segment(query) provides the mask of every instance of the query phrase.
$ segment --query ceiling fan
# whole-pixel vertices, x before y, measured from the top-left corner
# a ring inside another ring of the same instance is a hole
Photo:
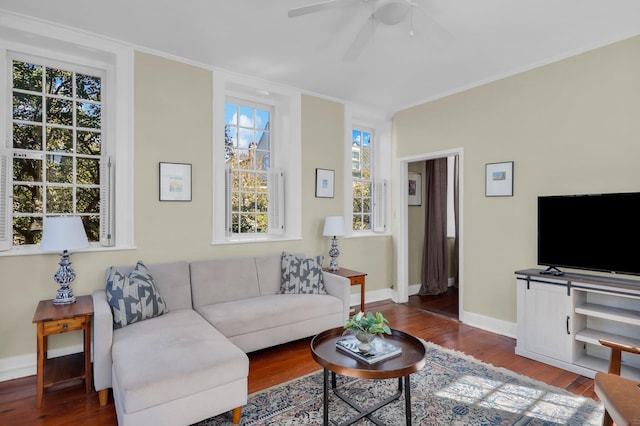
[[[424,10],[423,6],[411,0],[361,0],[361,3],[367,3],[371,4],[371,12],[361,27],[352,43],[345,54],[345,60],[356,60],[360,55],[372,36],[374,25],[378,23],[391,26],[397,25],[405,21],[409,16],[410,26],[409,35],[414,36],[413,23],[413,10],[417,7]],[[305,6],[295,8],[288,10],[288,17],[293,18],[318,12],[338,7],[342,5],[346,0],[329,0]]]

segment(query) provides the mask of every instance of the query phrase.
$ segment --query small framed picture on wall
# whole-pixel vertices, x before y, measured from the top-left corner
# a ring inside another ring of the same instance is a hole
[[[318,198],[334,198],[334,181],[335,171],[333,170],[316,168],[316,189],[315,196]]]
[[[191,201],[191,164],[159,162],[159,201]]]
[[[422,203],[422,199],[421,195],[422,191],[422,181],[420,173],[412,172],[408,172],[408,206],[420,206]]]
[[[512,160],[511,162],[493,163],[486,164],[486,173],[485,196],[490,197],[513,196],[513,186],[514,164]]]

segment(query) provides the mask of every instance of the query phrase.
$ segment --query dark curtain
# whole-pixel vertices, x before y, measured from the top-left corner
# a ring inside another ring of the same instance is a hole
[[[421,277],[421,288],[418,295],[437,295],[446,292],[448,287],[448,253],[447,230],[447,157],[426,161],[426,167],[424,191],[425,207],[425,231]]]

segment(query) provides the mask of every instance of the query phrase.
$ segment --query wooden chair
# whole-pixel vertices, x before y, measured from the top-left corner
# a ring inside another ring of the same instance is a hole
[[[603,421],[603,425],[607,426],[615,424],[619,426],[629,425],[640,426],[640,382],[620,377],[622,351],[635,354],[640,354],[640,347],[636,347],[617,343],[602,339],[598,341],[603,345],[611,348],[611,355],[608,373],[597,373],[595,377],[595,391],[598,397],[604,405],[605,411]]]

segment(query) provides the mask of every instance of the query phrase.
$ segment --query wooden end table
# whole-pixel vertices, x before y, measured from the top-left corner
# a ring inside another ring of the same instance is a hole
[[[340,327],[325,331],[315,336],[311,342],[311,350],[313,359],[324,368],[323,406],[324,414],[323,422],[325,426],[329,425],[329,373],[331,373],[331,388],[335,395],[355,409],[358,413],[338,426],[350,425],[365,417],[377,425],[383,426],[382,422],[371,414],[402,396],[404,383],[406,425],[411,425],[410,375],[424,367],[426,363],[426,350],[424,344],[418,339],[402,331],[392,330],[392,335],[385,335],[385,339],[402,348],[402,354],[373,364],[365,363],[336,349],[336,341],[343,337],[344,328]],[[398,378],[398,392],[392,395],[370,408],[365,410],[336,388],[336,374],[365,379],[385,379]]]
[[[350,280],[350,286],[360,285],[361,295],[360,307],[360,311],[365,312],[365,278],[367,274],[362,272],[357,271],[344,268],[340,268],[336,271],[332,271],[327,268],[323,271],[330,273],[338,275],[346,278]]]
[[[37,396],[36,402],[37,408],[41,408],[44,390],[56,385],[78,380],[85,380],[86,393],[91,391],[91,324],[93,313],[93,306],[92,295],[78,296],[75,303],[64,305],[54,305],[51,300],[40,300],[32,321],[37,325]],[[84,354],[74,354],[47,360],[48,336],[82,329],[84,333]]]

